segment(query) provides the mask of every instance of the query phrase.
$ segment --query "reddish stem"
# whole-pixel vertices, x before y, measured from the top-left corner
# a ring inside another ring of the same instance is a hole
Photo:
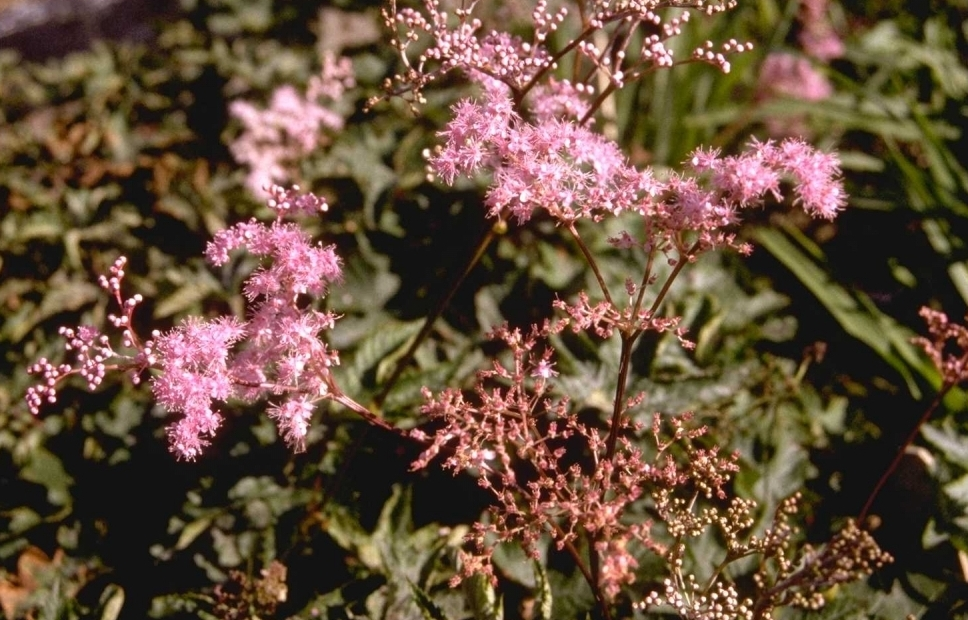
[[[899,465],[907,449],[914,441],[923,426],[938,407],[946,394],[956,385],[951,382],[945,382],[930,405],[918,421],[898,450],[895,456],[874,487],[857,517],[857,524],[863,524],[877,496],[887,481]]]

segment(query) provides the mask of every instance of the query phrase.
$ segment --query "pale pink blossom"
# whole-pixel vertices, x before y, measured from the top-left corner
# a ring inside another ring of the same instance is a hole
[[[598,220],[631,211],[643,217],[646,236],[637,241],[644,247],[684,250],[696,240],[685,238],[684,233],[699,234],[699,251],[725,245],[747,252],[746,244],[736,243],[732,231],[743,209],[760,206],[768,199],[781,202],[788,181],[796,203],[812,216],[830,219],[846,204],[837,158],[814,149],[801,140],[788,139],[779,143],[751,141],[743,154],[723,157],[718,151],[696,150],[681,169],[659,178],[651,169],[640,170],[630,164],[617,144],[583,125],[555,117],[527,121],[514,112],[509,96],[497,88],[486,91],[481,100],[464,99],[457,105],[454,119],[440,135],[445,142],[429,159],[429,168],[447,183],[453,183],[457,176],[489,173],[493,177],[485,198],[490,218],[513,218],[523,224],[540,212],[567,226],[580,219]],[[630,248],[631,234],[615,238],[617,243]]]
[[[535,120],[539,122],[555,119],[577,121],[585,118],[591,109],[591,96],[594,90],[582,83],[574,84],[568,80],[558,80],[552,77],[547,82],[536,85],[525,100],[525,104]]]
[[[229,106],[229,113],[242,124],[242,131],[229,147],[234,158],[249,169],[246,185],[254,195],[263,198],[271,185],[293,181],[296,166],[300,160],[330,141],[332,134],[343,128],[344,118],[333,106],[355,82],[349,59],[326,54],[323,59],[323,71],[311,78],[304,93],[289,85],[280,86],[272,94],[266,108],[246,100],[234,100]]]
[[[845,47],[842,40],[835,30],[829,16],[829,0],[801,0],[799,20],[801,27],[799,38],[800,45],[806,54],[821,61],[827,62],[840,57],[844,54]]]
[[[108,337],[92,327],[62,330],[68,351],[74,353],[74,364],[54,364],[42,358],[29,371],[41,377],[41,383],[27,391],[28,408],[36,414],[42,404],[56,401],[56,389],[65,378],[78,373],[92,390],[97,387],[109,370],[127,371],[136,382],[145,371],[155,371],[150,384],[156,401],[177,419],[167,428],[171,449],[179,458],[194,460],[200,456],[223,422],[219,407],[232,400],[248,402],[271,398],[269,411],[285,440],[296,450],[303,448],[314,408],[319,401],[337,396],[330,370],[339,364],[339,354],[324,343],[323,335],[334,326],[337,315],[313,309],[308,301],[325,297],[329,286],[342,278],[341,262],[333,247],[313,242],[307,233],[294,224],[280,220],[285,214],[324,212],[326,202],[315,195],[270,186],[267,206],[277,214],[276,220],[268,224],[252,219],[218,232],[205,253],[214,265],[224,265],[235,251],[245,251],[262,261],[246,280],[243,291],[250,304],[247,319],[226,315],[207,320],[191,316],[166,333],[154,332],[150,340],[142,341],[131,327],[133,311],[142,300],[140,294],[124,300],[121,293],[125,261],[121,258],[111,267],[111,276],[99,279],[102,286],[110,292],[124,313],[109,316],[111,324],[122,332],[121,349],[113,347]]]
[[[229,366],[231,347],[245,336],[244,324],[233,318],[227,317],[210,321],[191,317],[175,328],[155,339],[155,352],[160,373],[152,379],[152,391],[157,401],[170,412],[183,416],[168,431],[173,452],[191,461],[200,454],[221,423],[221,415],[213,408],[213,402],[224,402],[233,396],[235,389]]]
[[[828,98],[833,92],[832,86],[824,74],[816,68],[808,58],[790,53],[773,53],[768,55],[761,66],[758,78],[758,91],[761,98],[785,97],[807,101],[818,101]]]

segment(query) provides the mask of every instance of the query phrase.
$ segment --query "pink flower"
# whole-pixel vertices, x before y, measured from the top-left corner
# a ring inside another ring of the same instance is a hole
[[[525,103],[536,121],[545,121],[556,119],[576,121],[584,118],[591,108],[589,96],[593,90],[581,83],[573,84],[568,80],[560,81],[552,77],[545,83],[537,85],[530,93]]]
[[[834,29],[829,17],[829,0],[803,0],[800,4],[801,11],[799,17],[802,29],[798,38],[804,52],[812,57],[825,62],[842,56],[844,52],[844,44]]]
[[[157,403],[179,418],[168,429],[171,450],[180,458],[192,460],[200,455],[222,423],[218,405],[234,399],[251,402],[265,398],[282,399],[269,409],[283,436],[295,449],[303,449],[314,405],[323,399],[339,397],[330,369],[339,364],[339,353],[327,347],[322,335],[334,326],[337,315],[316,310],[307,301],[324,296],[330,284],[341,280],[342,268],[333,247],[314,243],[306,233],[293,224],[281,221],[283,214],[324,211],[327,203],[314,195],[272,186],[267,204],[279,217],[269,225],[252,219],[219,232],[205,251],[215,265],[225,264],[234,250],[243,249],[263,260],[243,285],[249,304],[248,321],[228,315],[207,320],[191,316],[166,333],[153,332],[153,338],[143,343],[131,327],[133,311],[142,300],[139,294],[123,300],[121,290],[125,261],[122,256],[111,268],[111,277],[100,277],[100,285],[110,292],[124,313],[108,317],[113,326],[122,331],[121,345],[134,353],[116,352],[106,335],[93,328],[63,329],[67,350],[75,353],[76,363],[56,365],[43,358],[29,368],[29,373],[42,376],[42,383],[29,389],[26,403],[34,414],[44,402],[55,402],[57,385],[65,378],[79,373],[94,390],[109,370],[127,371],[135,382],[146,369],[158,371],[150,383]]]
[[[771,143],[753,143],[762,146],[765,154],[779,170],[783,171],[794,180],[794,192],[803,210],[812,216],[830,220],[834,218],[847,202],[847,195],[843,187],[839,162],[835,154],[820,152],[801,140],[788,139],[775,146]]]
[[[323,59],[323,68],[321,73],[311,78],[304,94],[290,85],[282,85],[272,93],[268,106],[263,108],[251,102],[241,100],[233,101],[229,107],[230,114],[242,124],[243,130],[229,147],[234,159],[250,168],[246,184],[255,196],[264,197],[269,186],[292,180],[293,171],[299,160],[329,142],[331,133],[343,128],[344,119],[332,106],[354,82],[351,62],[346,58],[337,59],[328,53]]]
[[[297,451],[302,451],[305,447],[305,439],[309,428],[309,424],[315,407],[315,401],[305,396],[298,396],[288,399],[279,404],[272,405],[267,413],[271,418],[275,419],[287,443]]]
[[[168,430],[172,449],[180,457],[190,460],[196,458],[207,443],[207,438],[213,436],[221,421],[221,417],[212,407],[213,401],[224,401],[234,394],[235,389],[229,367],[230,348],[245,336],[244,324],[233,318],[226,317],[209,322],[192,316],[177,327],[155,339],[154,348],[161,372],[152,381],[152,390],[158,402],[170,412],[180,413],[183,417]]]
[[[194,460],[218,427],[221,419],[212,402],[238,398],[251,401],[270,395],[289,394],[282,402],[270,406],[269,414],[277,421],[281,434],[294,448],[302,450],[314,404],[329,395],[331,383],[330,368],[339,363],[338,353],[330,350],[320,338],[322,332],[333,327],[336,316],[307,308],[299,301],[302,296],[322,297],[329,284],[341,278],[341,264],[332,246],[314,245],[308,235],[293,224],[277,220],[268,225],[251,219],[218,233],[205,252],[215,265],[226,263],[232,250],[244,248],[251,254],[268,259],[247,278],[243,291],[251,303],[251,316],[246,324],[229,317],[206,322],[193,318],[156,339],[155,352],[162,372],[152,381],[157,400],[169,410],[184,415],[169,431],[173,451],[181,457]],[[318,210],[323,202],[272,187],[271,207],[281,214],[299,209]]]
[[[786,97],[808,101],[824,100],[832,94],[833,88],[825,76],[815,68],[809,59],[789,53],[770,53],[761,66],[758,82],[758,90],[761,98]]]
[[[429,161],[430,169],[449,185],[460,175],[469,175],[480,169],[494,168],[500,166],[500,154],[510,135],[512,126],[520,121],[512,109],[512,103],[505,93],[490,92],[480,101],[466,99],[459,101],[452,109],[453,117],[444,130],[438,134],[444,141],[444,145]]]

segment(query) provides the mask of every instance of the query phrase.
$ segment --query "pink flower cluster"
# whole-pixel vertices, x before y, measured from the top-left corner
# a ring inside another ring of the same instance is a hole
[[[784,52],[770,53],[763,61],[757,83],[758,97],[762,100],[788,98],[806,101],[822,101],[833,94],[833,86],[818,64],[822,65],[844,54],[844,44],[834,28],[829,15],[829,0],[804,0],[800,5],[798,20],[801,27],[799,41],[803,54]],[[802,116],[768,118],[766,124],[770,134],[776,136],[803,135],[809,133]]]
[[[343,117],[332,109],[332,103],[338,101],[347,89],[356,84],[349,58],[336,58],[329,53],[323,56],[323,68],[321,73],[312,77],[303,95],[290,85],[281,86],[273,92],[268,107],[263,109],[249,101],[239,100],[230,103],[229,111],[243,126],[243,130],[229,147],[235,160],[249,168],[246,185],[254,195],[264,199],[268,187],[274,184],[292,181],[299,161],[316,149],[328,143],[330,133],[340,130],[344,123]]]
[[[418,429],[407,435],[426,445],[413,467],[418,470],[440,456],[446,469],[471,472],[495,499],[491,522],[475,524],[457,581],[475,572],[492,576],[491,553],[496,542],[518,541],[535,557],[545,535],[574,558],[607,617],[610,603],[635,576],[637,550],[650,549],[675,565],[683,539],[717,522],[738,531],[748,520],[740,500],[725,518],[714,508],[693,512],[698,499],[722,501],[737,459],[698,441],[706,429],[690,429],[688,414],[665,421],[656,413],[652,422],[653,450],[634,444],[634,435],[649,431],[632,416],[645,397],[627,395],[632,351],[643,332],[672,333],[688,348],[680,318],[660,316],[667,291],[683,265],[715,246],[749,250],[732,232],[743,210],[787,198],[812,216],[832,220],[846,203],[838,160],[798,139],[751,141],[739,155],[698,148],[676,171],[662,172],[634,167],[617,143],[592,129],[604,101],[616,90],[651,71],[685,62],[704,62],[729,71],[728,54],[746,51],[750,45],[731,40],[719,46],[707,41],[680,62],[668,41],[680,34],[691,13],[670,8],[713,14],[733,7],[734,1],[592,0],[580,3],[573,38],[556,51],[547,46],[570,13],[537,1],[530,40],[501,31],[484,32],[470,2],[446,12],[438,0],[423,0],[423,11],[392,6],[384,11],[406,69],[387,89],[421,100],[421,89],[445,72],[460,70],[481,88],[480,96],[459,101],[441,137],[444,143],[428,156],[429,171],[450,185],[461,175],[489,175],[488,216],[525,222],[547,216],[572,234],[597,279],[604,299],[596,302],[583,291],[574,303],[555,301],[564,317],[524,332],[504,325],[491,334],[510,350],[480,374],[472,391],[424,389],[423,413],[433,419],[433,434]],[[340,129],[343,119],[319,101],[338,99],[353,82],[348,63],[331,59],[303,96],[290,86],[277,89],[265,111],[245,102],[234,102],[231,112],[246,128],[231,148],[237,160],[250,166],[249,187],[265,191],[276,219],[268,224],[252,219],[217,233],[205,251],[209,262],[224,267],[240,249],[262,261],[243,286],[249,305],[247,317],[189,318],[175,328],[142,342],[130,327],[140,296],[122,300],[123,259],[102,282],[125,312],[111,319],[129,353],[113,349],[107,336],[92,328],[63,331],[76,364],[55,365],[43,359],[29,369],[43,380],[26,395],[31,412],[56,399],[56,387],[66,377],[79,373],[93,389],[110,370],[154,371],[150,384],[158,402],[179,418],[167,428],[172,451],[181,459],[196,459],[223,423],[219,408],[228,401],[269,400],[268,412],[291,447],[302,450],[317,403],[334,399],[382,428],[403,433],[342,393],[331,374],[340,357],[324,340],[338,317],[314,305],[341,276],[341,263],[333,248],[316,243],[285,215],[326,211],[323,199],[270,184],[289,176],[295,163],[325,141],[325,131]],[[567,396],[557,395],[554,351],[546,342],[566,329],[621,339],[621,351],[609,425],[596,416],[582,417]],[[575,224],[582,220],[594,223],[616,216],[633,226],[609,239],[615,248],[640,250],[647,256],[639,285],[627,278],[628,305],[620,308]],[[653,538],[652,522],[629,522],[628,507],[647,500],[677,549],[670,549]],[[661,277],[653,262],[661,252],[673,268],[646,305],[645,293]],[[550,73],[573,51],[573,80],[553,79]],[[678,586],[663,600],[677,609]],[[415,60],[407,54],[416,43],[425,44]]]
[[[327,210],[326,202],[313,195],[272,186],[268,203],[278,216],[269,226],[253,219],[218,232],[205,253],[214,266],[226,264],[233,249],[242,249],[267,261],[247,278],[243,291],[250,303],[250,315],[247,321],[224,317],[208,321],[190,320],[166,334],[156,336],[156,353],[161,372],[153,381],[154,394],[165,407],[184,416],[168,430],[174,453],[189,460],[198,456],[218,426],[221,418],[213,404],[235,398],[251,402],[267,396],[281,399],[268,409],[286,440],[296,450],[302,449],[315,403],[328,397],[333,386],[330,369],[339,363],[338,353],[329,349],[320,337],[337,320],[334,314],[313,309],[308,301],[325,296],[328,285],[341,279],[341,265],[333,247],[313,244],[306,233],[294,224],[281,221],[282,215],[301,212],[316,213]]]
[[[446,469],[471,472],[496,497],[489,524],[477,523],[469,538],[474,551],[462,554],[462,578],[477,573],[493,575],[489,557],[496,542],[518,541],[536,558],[541,537],[548,532],[557,547],[576,555],[579,536],[587,535],[595,542],[597,576],[590,576],[610,600],[626,585],[632,582],[638,563],[633,553],[639,547],[662,553],[666,549],[652,538],[652,523],[622,520],[629,506],[650,494],[665,500],[679,492],[698,493],[705,497],[726,497],[723,488],[737,468],[735,455],[722,457],[717,450],[693,446],[691,442],[704,434],[704,429],[687,429],[689,415],[669,420],[674,430],[668,438],[660,415],[654,415],[652,427],[656,450],[651,459],[624,434],[643,430],[629,415],[622,416],[623,435],[614,454],[609,456],[605,434],[592,423],[583,422],[567,397],[556,397],[553,350],[543,343],[570,323],[564,320],[525,332],[504,326],[491,333],[510,348],[509,362],[494,361],[490,370],[481,371],[472,396],[452,388],[435,395],[426,389],[423,412],[442,425],[432,438],[418,429],[413,436],[430,445],[412,467],[421,469],[440,454]],[[623,404],[626,413],[641,403],[642,394]],[[672,455],[672,450],[684,447],[690,454],[685,460]]]
[[[751,141],[746,152],[735,156],[721,156],[718,151],[697,150],[684,164],[683,170],[660,178],[650,169],[640,170],[630,165],[617,144],[575,122],[550,118],[528,122],[515,111],[512,100],[496,88],[486,90],[482,100],[464,99],[455,106],[453,118],[440,134],[445,143],[430,156],[429,169],[449,184],[458,176],[487,172],[494,176],[486,198],[490,217],[514,217],[522,224],[541,211],[566,226],[579,219],[599,220],[607,216],[632,212],[642,217],[647,236],[636,241],[629,233],[616,240],[616,245],[663,245],[666,241],[681,248],[689,233],[699,233],[704,248],[733,244],[727,229],[737,223],[740,210],[761,205],[766,197],[782,200],[782,181],[791,181],[794,201],[812,216],[830,219],[847,203],[842,185],[837,157],[817,151],[801,140],[788,139],[779,143]]]
[[[605,95],[657,69],[670,67],[682,62],[706,62],[729,72],[728,54],[746,51],[751,45],[732,40],[718,48],[708,41],[694,50],[689,58],[677,61],[669,40],[681,33],[681,28],[689,19],[689,12],[678,12],[666,17],[667,8],[688,9],[708,15],[728,10],[736,5],[735,0],[678,2],[671,4],[662,0],[637,0],[631,1],[597,0],[580,4],[575,29],[579,33],[556,53],[547,48],[549,39],[571,16],[567,6],[551,10],[547,0],[538,0],[532,13],[532,35],[530,41],[503,31],[484,31],[482,21],[473,15],[474,3],[447,10],[441,0],[423,0],[423,11],[407,7],[397,10],[395,4],[383,11],[387,27],[397,32],[393,42],[407,69],[386,86],[392,94],[411,93],[413,102],[422,102],[421,90],[431,82],[449,71],[460,70],[488,90],[500,84],[510,91],[510,95],[518,104],[555,69],[563,56],[574,50],[583,69],[574,72],[582,78],[573,85],[578,90],[564,94],[569,99],[576,91],[587,97],[592,96],[600,77],[606,84]],[[639,45],[631,46],[630,31],[639,24],[646,25],[652,32]],[[602,101],[589,105],[581,120],[583,124]],[[424,45],[414,59],[409,56],[410,47]],[[556,106],[533,101],[536,108],[552,109]],[[573,100],[565,109],[571,112],[575,109]]]
[[[654,419],[656,454],[652,462],[628,438],[639,430],[630,413],[642,398],[626,396],[630,354],[643,332],[672,333],[689,348],[679,317],[660,316],[664,296],[682,266],[709,249],[726,246],[748,251],[732,232],[743,210],[786,198],[815,218],[833,219],[846,204],[837,157],[816,150],[801,140],[751,141],[740,154],[724,155],[717,150],[697,149],[678,170],[660,173],[632,166],[618,144],[592,129],[596,112],[611,93],[652,70],[677,64],[666,41],[680,33],[690,14],[683,11],[670,19],[658,14],[666,3],[596,1],[582,6],[577,36],[556,52],[545,48],[546,34],[565,21],[565,8],[551,14],[543,3],[533,16],[535,34],[531,42],[497,32],[479,35],[482,25],[463,7],[451,19],[436,0],[425,0],[423,14],[407,9],[397,12],[398,48],[407,63],[407,47],[429,33],[429,49],[398,79],[401,91],[416,93],[443,72],[458,68],[480,87],[480,95],[457,102],[437,148],[427,154],[429,172],[450,185],[460,176],[489,176],[486,203],[489,217],[525,222],[545,216],[568,230],[582,251],[602,290],[600,302],[581,291],[576,302],[555,301],[566,317],[524,333],[506,326],[493,333],[511,349],[510,363],[497,362],[479,375],[472,394],[452,388],[435,393],[426,388],[423,411],[438,423],[433,435],[417,430],[414,437],[430,444],[413,467],[423,467],[439,455],[446,469],[470,471],[496,497],[491,522],[478,524],[468,537],[472,550],[462,554],[462,576],[479,573],[493,576],[490,555],[496,541],[517,541],[534,554],[543,535],[571,554],[602,606],[634,579],[636,546],[672,557],[652,536],[651,524],[624,520],[629,505],[649,495],[668,532],[693,532],[711,523],[716,510],[697,515],[691,510],[697,496],[724,498],[723,488],[736,468],[735,459],[692,444],[705,429],[687,429],[688,417],[673,419],[673,438],[663,441],[659,416]],[[566,327],[606,338],[618,335],[623,348],[609,428],[580,419],[568,399],[552,394],[556,374],[551,349],[540,344]],[[647,256],[639,284],[627,279],[628,305],[618,305],[575,224],[582,220],[596,222],[617,216],[634,226],[609,240],[618,248],[641,250]],[[747,51],[748,45],[731,40],[720,47],[706,41],[689,58],[729,71],[728,53]],[[575,50],[575,81],[553,80],[549,74],[561,57]],[[645,291],[658,283],[653,263],[660,252],[674,268],[646,305]],[[628,46],[632,28],[641,23],[650,32],[633,51]],[[685,3],[706,13],[729,9],[731,3]],[[671,454],[685,443],[685,454]]]
[[[799,41],[805,53],[809,56],[825,62],[841,57],[845,50],[844,42],[837,33],[830,18],[830,0],[801,0],[799,20],[802,29],[799,35]]]
[[[122,302],[123,257],[112,268],[112,278],[102,278],[102,285],[112,292],[126,314],[111,319],[114,326],[123,330],[122,347],[135,350],[130,354],[113,350],[107,336],[90,327],[61,331],[69,339],[66,348],[76,354],[75,365],[55,365],[42,358],[28,370],[44,378],[42,384],[29,389],[26,402],[35,414],[43,402],[55,402],[57,384],[74,373],[83,376],[92,390],[98,386],[108,370],[128,370],[135,378],[148,369],[156,370],[151,383],[156,400],[170,412],[182,416],[167,429],[172,451],[180,458],[197,459],[223,421],[217,405],[232,399],[252,402],[267,397],[275,400],[268,410],[287,442],[297,451],[303,447],[315,403],[338,394],[330,370],[339,363],[338,352],[329,349],[321,337],[338,319],[333,313],[313,309],[310,301],[324,297],[328,286],[341,278],[341,264],[332,246],[316,245],[297,225],[281,221],[285,214],[325,212],[327,203],[314,195],[270,186],[268,205],[278,216],[270,225],[250,219],[218,233],[205,252],[213,265],[225,265],[234,249],[243,249],[265,261],[247,279],[243,290],[251,306],[248,320],[227,316],[206,320],[192,316],[166,333],[155,332],[144,344],[130,328],[132,314],[140,299],[140,294]]]
[[[833,92],[833,87],[825,75],[816,69],[810,59],[793,53],[780,52],[768,55],[761,67],[758,79],[759,96],[763,99],[770,99],[780,97],[788,97],[808,101],[819,101],[828,98]]]

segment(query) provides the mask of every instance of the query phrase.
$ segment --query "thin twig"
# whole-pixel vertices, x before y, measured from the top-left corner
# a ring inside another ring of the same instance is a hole
[[[374,399],[374,408],[381,408],[393,387],[413,358],[417,349],[431,332],[436,321],[443,313],[450,303],[458,289],[479,261],[503,225],[503,220],[499,220],[488,229],[475,248],[474,252],[459,277],[454,280],[446,294],[442,297],[431,313],[426,316],[420,331],[411,343],[404,354],[397,361],[390,376],[382,387],[379,393]]]
[[[874,501],[886,482],[899,465],[907,449],[915,440],[920,430],[938,407],[947,393],[954,387],[956,383],[946,382],[941,388],[930,405],[918,421],[898,450],[892,461],[883,473],[867,499],[857,518],[857,523],[862,524],[866,518],[872,506]]]

